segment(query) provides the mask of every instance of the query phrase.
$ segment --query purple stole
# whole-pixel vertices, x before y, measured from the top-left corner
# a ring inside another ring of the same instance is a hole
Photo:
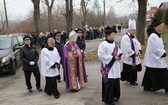
[[[108,73],[109,71],[112,67],[115,61],[116,60],[111,60],[109,64],[105,65],[105,66],[104,68],[102,61],[101,64],[101,70],[103,82],[106,83],[109,81],[108,77]],[[115,47],[111,55],[114,57],[114,52],[116,52],[117,54],[118,50],[117,42],[113,42],[115,43]]]
[[[136,57],[134,55],[132,58],[132,69],[136,69]],[[126,33],[128,36],[131,42],[131,48],[134,52],[135,50],[135,48],[131,35],[128,35],[128,33]]]

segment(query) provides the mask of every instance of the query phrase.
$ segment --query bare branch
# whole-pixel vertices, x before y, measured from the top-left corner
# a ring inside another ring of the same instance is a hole
[[[61,12],[61,14],[65,16],[66,14],[66,12],[65,14],[59,5],[58,8]]]

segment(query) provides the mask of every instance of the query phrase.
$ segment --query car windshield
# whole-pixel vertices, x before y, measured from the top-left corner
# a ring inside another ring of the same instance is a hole
[[[1,37],[0,40],[0,50],[6,49],[10,49],[11,45],[11,38],[9,37]]]

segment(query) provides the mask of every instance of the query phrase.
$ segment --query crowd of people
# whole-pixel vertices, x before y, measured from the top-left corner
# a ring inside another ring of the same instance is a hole
[[[115,39],[116,30],[116,26],[109,26],[105,27],[97,28],[90,27],[89,29],[80,29],[72,30],[68,35],[64,32],[59,32],[56,30],[54,34],[48,33],[45,35],[41,32],[38,39],[33,31],[30,36],[26,36],[23,38],[25,45],[20,49],[20,53],[21,59],[23,63],[23,70],[24,72],[26,85],[29,92],[33,92],[31,83],[30,81],[32,72],[34,74],[36,82],[36,87],[38,91],[44,91],[41,87],[40,81],[40,71],[41,69],[41,73],[45,78],[46,82],[44,92],[49,95],[53,95],[57,100],[60,96],[59,90],[57,88],[57,82],[65,81],[66,89],[76,92],[80,91],[83,84],[88,82],[84,59],[84,52],[86,48],[85,40],[91,40],[98,37],[102,37],[104,35],[105,39],[98,47],[98,57],[101,62],[101,66],[100,71],[102,75],[102,101],[106,103],[106,104],[115,105],[115,101],[118,101],[120,98],[120,81],[127,81],[130,85],[134,86],[138,86],[137,80],[138,76],[138,72],[142,71],[141,61],[140,57],[142,53],[141,46],[135,35],[136,31],[136,22],[134,19],[130,19],[128,23],[128,30],[123,36],[121,40],[121,45],[119,46]],[[155,19],[152,23],[149,37],[144,59],[144,64],[146,68],[142,83],[145,91],[156,91],[161,89],[165,89],[165,92],[168,93],[168,74],[167,65],[163,58],[166,57],[166,51],[164,50],[164,46],[162,38],[161,39],[162,24],[160,21]],[[40,70],[38,64],[37,62],[39,58],[39,54],[35,46],[38,41],[42,49],[41,52],[41,66]],[[121,71],[120,64],[121,59],[124,64]],[[62,66],[63,72],[63,77],[61,77],[60,72]],[[118,27],[119,32],[122,30]]]
[[[76,92],[80,90],[82,85],[83,84],[87,82],[88,82],[84,61],[84,52],[86,47],[85,40],[83,36],[83,31],[82,29],[78,29],[75,31],[72,30],[68,36],[68,40],[62,40],[62,36],[65,35],[60,32],[55,32],[52,37],[50,34],[45,35],[42,33],[39,34],[39,40],[41,47],[41,66],[40,70],[37,62],[39,58],[39,54],[36,48],[37,38],[34,33],[33,31],[30,36],[28,35],[23,38],[24,42],[24,46],[20,49],[20,54],[21,60],[23,64],[23,69],[25,76],[25,80],[27,88],[30,93],[33,92],[31,82],[31,74],[33,73],[35,77],[36,83],[36,87],[39,92],[44,91],[41,87],[40,71],[41,69],[41,74],[45,77],[46,83],[44,90],[45,93],[49,95],[53,95],[57,100],[60,96],[60,94],[57,88],[57,81],[61,83],[61,77],[60,72],[61,66],[63,69],[63,77],[62,77],[66,84],[66,88],[72,91]]]
[[[53,38],[55,39],[55,33],[59,32],[61,37],[61,41],[65,44],[68,39],[69,39],[69,35],[63,30],[60,32],[56,30],[58,29],[55,29],[53,33],[51,32],[46,32],[45,34],[42,32],[40,32],[38,36],[34,34],[36,33],[32,32],[31,33],[30,35],[31,39],[31,45],[35,45],[35,47],[38,43],[39,44],[41,48],[45,48],[43,47],[47,44],[47,40],[52,37]],[[79,28],[82,32],[81,31],[82,35],[82,39],[87,40],[91,40],[99,38],[103,38],[105,35],[104,31],[106,26],[99,26],[101,27],[96,27],[82,28],[84,29],[80,28]],[[109,27],[112,27],[114,29],[115,33],[120,32],[121,32],[121,25],[112,25]],[[73,30],[77,31],[79,29],[72,29],[74,28],[70,29]],[[77,44],[79,42],[78,40]]]

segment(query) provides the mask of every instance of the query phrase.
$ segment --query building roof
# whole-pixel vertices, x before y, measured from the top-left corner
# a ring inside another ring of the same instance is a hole
[[[157,8],[158,7],[151,7],[149,11],[147,11],[147,14],[154,14],[156,12]]]
[[[168,2],[162,2],[159,7],[160,8],[161,7],[168,8]]]

